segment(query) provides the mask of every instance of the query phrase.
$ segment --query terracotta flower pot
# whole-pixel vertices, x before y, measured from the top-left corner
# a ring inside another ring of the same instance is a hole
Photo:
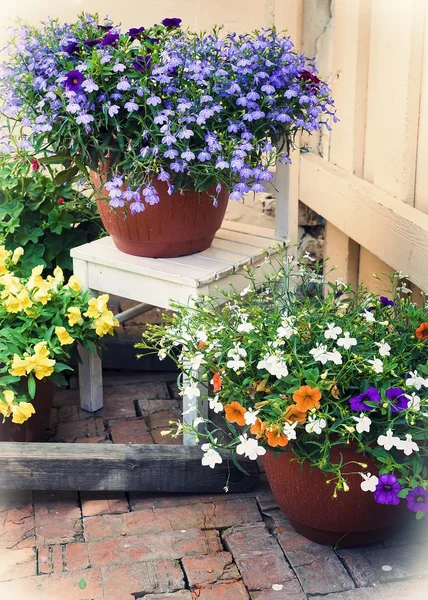
[[[0,442],[28,442],[43,441],[45,430],[48,428],[51,414],[55,387],[51,382],[42,380],[36,382],[36,394],[32,403],[36,412],[27,421],[22,424],[14,424],[9,417],[4,424],[0,422]]]
[[[112,208],[107,200],[98,200],[97,205],[104,227],[111,236],[118,249],[128,254],[145,257],[163,258],[180,256],[205,250],[210,246],[217,231],[221,226],[227,206],[229,191],[223,188],[218,198],[218,207],[213,206],[212,198],[207,191],[201,193],[187,190],[182,194],[176,192],[170,196],[167,192],[167,183],[154,180],[153,185],[159,194],[160,202],[153,206],[147,205],[144,211],[133,215],[125,208]],[[96,173],[91,171],[91,180],[95,187],[101,191],[98,197],[108,196],[108,192],[101,186],[108,178],[106,173]],[[214,196],[214,187],[210,192]]]
[[[319,543],[346,547],[371,543],[382,540],[395,527],[399,527],[407,513],[403,500],[399,506],[376,504],[373,493],[362,491],[360,486],[362,479],[359,474],[346,476],[350,488],[348,492],[339,491],[337,497],[333,499],[334,483],[327,484],[327,479],[332,478],[332,474],[326,474],[315,468],[311,469],[308,461],[303,462],[303,467],[296,461],[291,460],[294,456],[292,452],[283,452],[276,459],[273,452],[268,451],[264,457],[264,464],[268,480],[279,507],[287,516],[291,524],[296,531],[311,540]],[[344,467],[343,472],[367,471],[377,475],[378,469],[371,458],[355,452],[352,448],[343,446],[339,450],[336,446],[331,453],[331,462],[338,462],[342,453],[344,462],[353,461],[366,463],[369,467],[365,470],[354,464]]]

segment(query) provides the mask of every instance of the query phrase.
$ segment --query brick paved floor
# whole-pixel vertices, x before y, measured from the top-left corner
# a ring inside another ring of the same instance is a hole
[[[337,551],[311,542],[295,533],[277,507],[263,476],[258,487],[253,493],[211,496],[156,495],[136,493],[97,493],[57,492],[0,493],[0,600],[7,600],[222,600],[322,600],[425,600],[428,596],[428,524],[412,521],[404,534],[371,546]],[[91,415],[80,410],[77,389],[61,391],[56,395],[49,439],[64,442],[115,443],[166,443],[160,434],[170,419],[180,418],[179,401],[173,377],[163,374],[129,374],[105,373],[105,407],[99,414]]]

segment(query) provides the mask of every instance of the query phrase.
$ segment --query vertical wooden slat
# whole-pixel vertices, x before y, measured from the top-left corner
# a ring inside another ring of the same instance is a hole
[[[366,138],[364,164],[364,178],[386,191],[410,204],[414,204],[414,188],[421,79],[422,49],[425,0],[414,0],[385,2],[384,0],[372,0],[371,46],[368,84]]]
[[[428,214],[428,118],[428,1],[425,8],[425,19],[424,42],[423,59],[421,92],[420,111],[418,139],[415,196],[415,207]]]
[[[364,153],[367,77],[368,71],[370,24],[370,0],[356,0],[352,2],[335,2],[333,10],[334,23],[333,28],[332,93],[335,100],[340,121],[331,131],[329,157],[331,162],[361,177]],[[355,286],[358,282],[359,246],[351,239],[328,222],[326,228],[325,256],[329,258],[328,268],[337,267],[334,271],[326,275],[327,279],[332,280],[339,278]]]

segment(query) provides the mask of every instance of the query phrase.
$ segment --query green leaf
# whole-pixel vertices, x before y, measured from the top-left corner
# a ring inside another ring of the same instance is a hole
[[[30,396],[31,399],[34,399],[36,390],[36,383],[34,378],[32,374],[31,373],[28,377],[28,392]]]
[[[417,520],[421,520],[425,516],[425,512],[423,511],[418,511],[416,514],[416,518]]]
[[[0,377],[0,384],[5,386],[18,381],[21,379],[20,377],[11,375],[5,375],[7,376]]]
[[[81,579],[78,584],[79,588],[83,590],[84,589],[87,587],[87,584],[85,580],[83,579]]]
[[[66,370],[70,370],[73,371],[73,368],[66,364],[57,362],[55,364],[55,372],[61,372]]]
[[[71,160],[71,157],[67,155],[63,154],[59,154],[57,155],[51,156],[39,159],[39,163],[47,165],[56,164],[62,164],[66,162]]]
[[[79,171],[79,168],[76,166],[74,166],[69,169],[67,169],[58,173],[55,177],[53,183],[57,186],[64,184],[72,180]]]
[[[410,490],[410,488],[404,488],[398,492],[397,496],[400,498],[406,498],[407,495]]]

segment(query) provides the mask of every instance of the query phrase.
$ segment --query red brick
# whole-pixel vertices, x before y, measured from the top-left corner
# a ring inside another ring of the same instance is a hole
[[[94,413],[89,412],[82,409],[77,405],[63,405],[58,410],[58,422],[70,422],[75,421],[82,420],[95,417],[100,416],[98,411]]]
[[[163,531],[189,529],[193,528],[200,529],[213,529],[230,527],[234,524],[250,523],[256,521],[261,521],[261,516],[253,498],[219,502],[217,505],[210,503],[203,503],[199,505],[188,505],[150,510],[136,511],[121,515],[108,515],[88,518],[84,519],[85,536],[88,541],[114,537],[123,533],[130,535],[138,535],[146,533],[157,533]]]
[[[82,439],[83,438],[98,438],[105,439],[105,429],[103,419],[91,417],[80,421],[59,423],[55,437],[51,439],[51,441],[72,443]]]
[[[297,583],[291,582],[286,583],[288,584],[284,584],[281,590],[268,589],[259,591],[250,592],[251,600],[306,600],[306,596]],[[339,598],[336,600],[340,600]]]
[[[168,592],[179,590],[184,588],[183,574],[178,562],[169,560],[153,562],[149,561],[136,563],[124,566],[110,566],[101,568],[104,585],[107,593],[113,596],[123,594],[140,594]]]
[[[248,600],[249,598],[247,591],[242,582],[234,582],[230,583],[219,583],[199,589],[195,590],[192,596],[195,600]]]
[[[57,388],[54,395],[53,404],[54,407],[59,408],[63,406],[71,405],[80,406],[80,394],[78,389],[59,389]]]
[[[41,575],[34,577],[30,577],[19,579],[4,583],[0,583],[0,598],[7,600],[91,600],[97,597],[104,598],[101,573],[100,569],[85,569],[87,570],[75,571],[68,573],[61,573],[50,575]],[[80,589],[79,584],[81,580],[85,580],[86,586],[84,589]]]
[[[129,511],[128,501],[124,493],[118,492],[80,492],[83,517],[107,514],[117,514]]]
[[[163,594],[150,594],[144,596],[144,600],[192,600],[192,596],[190,590],[182,590],[171,593]]]
[[[243,578],[245,584],[249,590],[259,590],[269,588],[274,584],[282,584],[295,580],[295,575],[286,561],[282,551],[277,541],[268,531],[264,523],[257,523],[231,528],[222,535],[227,548],[232,554]]]
[[[162,319],[163,309],[157,307],[150,310],[139,315],[133,317],[125,322],[125,328],[129,325],[143,325],[149,323],[154,324],[158,324],[162,323]],[[139,304],[139,303],[131,300],[121,299],[120,304],[120,310],[123,311],[130,309]]]
[[[164,411],[169,411],[179,408],[179,404],[177,400],[169,398],[164,399],[148,399],[138,400],[137,404],[140,411],[145,417],[150,416],[152,413]]]
[[[9,549],[21,549],[35,546],[35,533],[34,512],[32,503],[28,501],[28,496],[18,496],[12,501],[10,495],[7,500],[5,495],[3,499],[3,510],[0,511],[0,548]]]
[[[100,412],[104,419],[133,418],[137,416],[135,407],[136,393],[137,386],[116,386],[118,387],[106,388],[104,395],[104,405]],[[131,393],[133,389],[135,393]]]
[[[103,566],[116,563],[131,563],[137,561],[150,560],[179,559],[185,556],[208,554],[217,552],[221,550],[221,543],[217,532],[211,531],[202,531],[195,528],[184,532],[174,531],[155,534],[143,534],[139,536],[120,536],[112,539],[88,543],[91,566]]]
[[[426,600],[428,585],[428,578],[418,579],[391,583],[369,588],[361,588],[339,593],[333,593],[323,596],[313,596],[310,600],[405,600]]]
[[[72,543],[65,545],[46,546],[38,549],[38,570],[39,574],[43,574],[60,573],[66,571],[71,571],[85,569],[89,567],[89,558],[87,545],[83,543]]]
[[[113,442],[119,444],[152,444],[153,441],[144,419],[140,418],[134,418],[136,419],[113,420],[109,420],[109,425]]]
[[[21,549],[15,549],[11,550],[7,549],[0,549],[0,581],[4,581],[36,575],[36,556],[34,548],[23,548]]]
[[[182,565],[184,569],[190,586],[193,587],[201,587],[221,580],[226,581],[230,580],[235,581],[241,579],[240,574],[236,566],[230,553],[226,552],[221,552],[204,556],[184,557],[182,560]]]
[[[170,421],[182,421],[182,416],[181,411],[177,409],[172,409],[170,410],[164,410],[152,413],[149,417],[149,425],[151,430],[155,429],[159,429],[163,430],[171,428]]]
[[[180,446],[183,445],[183,436],[181,435],[174,437],[171,435],[162,435],[160,429],[151,429],[151,436],[155,444],[168,445],[176,445]]]
[[[72,493],[58,492],[54,493],[42,492],[36,492],[34,496],[36,536],[38,546],[46,546],[56,544],[62,544],[75,541],[81,536],[82,532],[81,512],[78,503],[77,493]]]
[[[139,492],[130,492],[130,502],[131,510],[137,511],[138,510],[164,508],[173,507],[183,505],[191,505],[204,503],[215,504],[225,501],[242,500],[247,500],[258,495],[256,490],[255,492],[233,493],[225,493],[208,495],[208,494],[201,495],[191,494],[151,494]]]

